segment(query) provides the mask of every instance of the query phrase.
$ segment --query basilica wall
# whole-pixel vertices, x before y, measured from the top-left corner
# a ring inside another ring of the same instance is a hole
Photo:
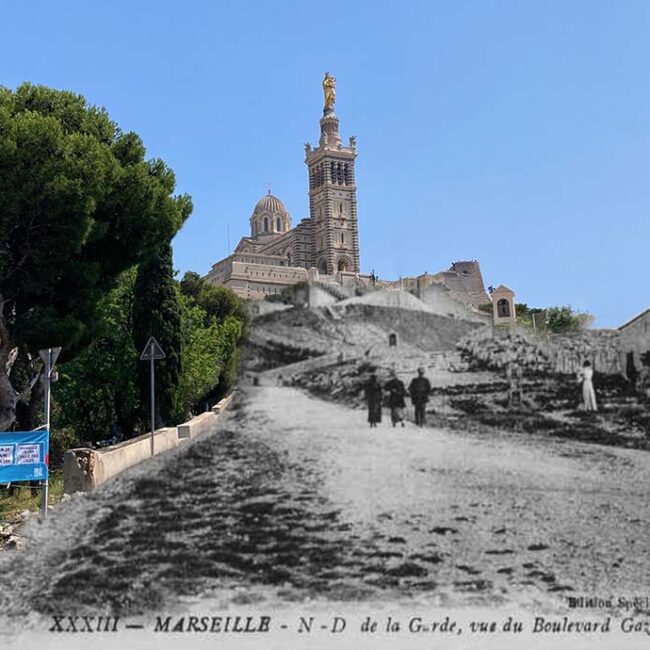
[[[308,271],[301,268],[260,264],[252,264],[233,260],[230,278],[225,284],[243,298],[255,300],[264,298],[265,296],[279,294],[287,287],[302,282],[306,282],[308,278]]]
[[[274,237],[269,243],[258,245],[259,254],[282,257],[288,266],[307,268],[313,265],[313,253],[312,230],[311,225],[307,219],[303,219],[295,228],[281,235]]]
[[[266,245],[261,249],[263,254],[277,256],[287,257],[287,253],[291,254],[294,246],[295,232],[292,230],[275,238],[267,245]]]
[[[293,265],[305,268],[310,268],[313,264],[313,226],[309,219],[303,219],[294,230],[293,261]]]

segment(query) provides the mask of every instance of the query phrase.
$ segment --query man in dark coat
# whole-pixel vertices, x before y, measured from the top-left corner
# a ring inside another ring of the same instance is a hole
[[[378,422],[381,422],[382,408],[382,388],[377,379],[376,375],[372,374],[364,387],[364,393],[368,408],[368,421],[371,428],[376,426]]]
[[[404,416],[406,389],[404,384],[397,376],[396,372],[392,370],[390,379],[384,386],[384,390],[388,392],[387,404],[391,412],[391,420],[394,428],[399,421],[404,428]]]
[[[425,425],[425,406],[428,401],[431,390],[431,386],[429,381],[424,375],[424,368],[420,367],[418,370],[418,376],[413,379],[410,384],[408,390],[415,409],[415,424],[421,427]]]

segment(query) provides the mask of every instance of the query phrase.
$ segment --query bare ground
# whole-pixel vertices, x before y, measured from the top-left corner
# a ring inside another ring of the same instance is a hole
[[[423,602],[438,605],[517,605],[560,609],[566,595],[643,595],[649,583],[648,559],[650,455],[644,452],[514,434],[502,435],[391,427],[388,422],[370,431],[363,411],[323,402],[291,387],[245,387],[235,407],[216,432],[138,466],[94,492],[61,504],[44,525],[32,520],[24,531],[28,541],[25,551],[5,551],[0,562],[0,608],[20,621],[37,613],[76,612],[136,614],[162,607],[169,609],[187,600],[227,604],[299,602],[306,600]]]

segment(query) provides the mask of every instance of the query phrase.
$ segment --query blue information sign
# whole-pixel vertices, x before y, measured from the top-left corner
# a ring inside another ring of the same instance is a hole
[[[48,479],[49,449],[49,431],[39,430],[27,432],[12,432],[0,433],[0,484],[20,481],[43,480]]]

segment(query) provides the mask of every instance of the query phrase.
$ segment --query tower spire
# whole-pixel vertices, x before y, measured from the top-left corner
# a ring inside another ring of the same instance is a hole
[[[339,121],[334,111],[335,95],[335,78],[327,72],[322,82],[325,103],[320,123],[320,135],[319,146],[313,149],[308,144],[305,148],[306,162],[309,169],[310,220],[312,225],[314,246],[314,264],[322,274],[334,275],[338,272],[359,272],[359,256],[355,176],[356,140],[351,137],[349,146],[343,146],[339,130]]]

